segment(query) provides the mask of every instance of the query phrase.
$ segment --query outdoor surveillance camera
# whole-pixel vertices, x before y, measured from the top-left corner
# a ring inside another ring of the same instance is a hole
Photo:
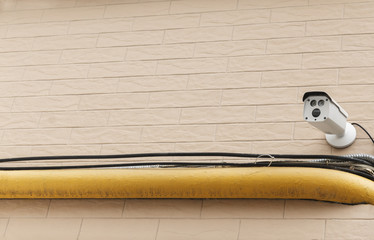
[[[350,146],[354,141],[356,137],[356,132],[355,128],[351,124],[347,122],[348,113],[331,98],[327,93],[319,91],[313,91],[307,92],[303,95],[304,109],[303,115],[304,119],[312,125],[325,133],[326,141],[332,146],[336,148],[344,148]]]

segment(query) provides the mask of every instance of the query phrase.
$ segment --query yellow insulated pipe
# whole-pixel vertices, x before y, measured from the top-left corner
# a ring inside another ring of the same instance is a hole
[[[0,198],[255,198],[278,199],[310,199],[354,204],[359,203],[369,203],[374,204],[374,181],[349,173],[326,169],[289,167],[253,167],[251,168],[188,168],[166,169],[104,169],[84,170],[0,171]]]

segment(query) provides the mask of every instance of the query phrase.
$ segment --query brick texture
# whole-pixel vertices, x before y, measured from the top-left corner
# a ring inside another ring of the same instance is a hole
[[[327,91],[349,114],[349,121],[362,123],[370,133],[374,133],[374,1],[367,0],[115,0],[0,0],[0,157],[55,155],[115,154],[148,152],[199,151],[304,154],[344,154],[361,153],[374,154],[372,144],[361,130],[357,130],[357,140],[351,147],[344,149],[332,149],[325,141],[322,133],[302,120],[302,96],[304,92],[314,90]],[[168,199],[139,199],[23,200],[0,200],[0,239],[174,239],[301,239],[373,239],[373,207],[369,205],[354,206],[306,201],[229,199],[212,200]]]

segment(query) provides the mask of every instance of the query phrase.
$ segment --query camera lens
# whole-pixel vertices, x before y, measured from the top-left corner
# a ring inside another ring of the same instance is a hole
[[[320,116],[321,112],[320,109],[317,108],[312,111],[312,116],[314,117],[316,117]]]
[[[316,106],[317,103],[316,100],[312,100],[310,103],[310,104],[312,107]]]
[[[318,102],[318,106],[324,106],[324,100],[319,100]]]

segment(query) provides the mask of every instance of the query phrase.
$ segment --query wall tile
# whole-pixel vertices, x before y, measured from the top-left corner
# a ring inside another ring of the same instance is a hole
[[[169,199],[160,199],[146,200],[136,199],[134,200],[130,199],[125,201],[126,203],[123,215],[126,218],[199,218],[201,209],[202,201],[200,200]]]
[[[20,97],[25,96],[39,96],[48,95],[51,87],[51,83],[46,81],[35,81],[37,82],[30,81],[24,82],[19,81],[21,82],[0,82],[0,95],[3,97],[9,97],[16,96]]]
[[[29,51],[31,50],[33,45],[34,39],[30,38],[14,38],[10,39],[0,39],[0,52],[10,52],[25,51]]]
[[[1,38],[5,38],[7,34],[8,28],[8,26],[4,25],[5,26],[0,26],[0,36]]]
[[[27,217],[25,218],[34,217],[46,217],[47,215],[50,202],[50,200],[43,200],[21,199],[14,199],[8,200],[2,199],[4,200],[0,200],[0,217]]]
[[[327,240],[340,239],[344,238],[349,239],[349,238],[354,239],[370,239],[373,233],[373,220],[326,220],[326,230],[325,239]]]
[[[130,32],[110,33],[106,33],[100,34],[98,39],[97,46],[99,47],[103,47],[126,46],[130,46],[149,45],[153,45],[162,43],[164,32],[162,31],[141,31],[137,32]]]
[[[46,144],[42,145],[32,147],[31,154],[33,156],[43,156],[62,155],[90,155],[100,154],[100,145],[53,145],[53,146]]]
[[[40,118],[39,127],[45,128],[68,127],[79,127],[106,126],[108,116],[108,112],[102,111],[98,111],[94,112],[88,111],[79,112],[75,111],[69,111],[67,112],[46,112],[42,114]]]
[[[364,19],[339,20],[329,20],[311,21],[306,23],[306,35],[309,36],[334,35],[347,34],[374,33],[374,20],[369,18]]]
[[[297,7],[272,9],[271,21],[274,22],[303,21],[306,21],[326,19],[338,19],[342,18],[343,14],[344,5],[315,5],[317,6]]]
[[[304,6],[308,5],[308,1],[304,0],[284,0],[280,1],[270,0],[259,1],[247,0],[239,0],[238,3],[238,8],[248,9],[255,8],[276,8],[280,7],[297,6]]]
[[[184,142],[191,141],[189,142],[206,141],[213,141],[214,137],[215,126],[187,125],[183,126],[160,126],[156,127],[152,126],[143,128],[142,137],[142,142]]]
[[[199,42],[217,41],[224,40],[230,40],[232,35],[232,27],[203,27],[201,28],[196,28],[176,29],[166,30],[165,32],[164,43],[178,43]]]
[[[22,80],[25,71],[25,67],[0,67],[1,74],[0,77],[0,81],[18,81]]]
[[[186,108],[182,109],[180,123],[184,124],[205,123],[228,123],[253,122],[255,118],[255,107],[233,107],[229,106],[227,107],[214,107],[192,108]]]
[[[15,9],[16,7],[16,2],[12,1],[4,1],[6,2],[2,2],[1,6],[0,4],[0,9],[3,11],[10,11]]]
[[[342,49],[345,50],[373,50],[374,48],[373,42],[372,42],[374,38],[374,35],[370,34],[366,34],[364,35],[351,35],[343,36],[342,39]]]
[[[106,8],[104,16],[105,18],[126,17],[140,16],[159,15],[163,15],[168,13],[169,9],[169,2],[150,2],[148,3],[136,3],[132,4],[114,5],[108,5]]]
[[[266,41],[262,40],[251,40],[249,41],[236,41],[224,42],[204,43],[200,43],[196,44],[194,55],[196,57],[211,57],[230,56],[253,55],[263,54],[265,51]]]
[[[51,23],[44,23],[24,24],[14,25],[10,28],[9,29],[6,36],[9,38],[20,37],[25,37],[46,36],[63,35],[67,33],[68,27],[68,23],[66,22],[55,22]]]
[[[302,70],[280,71],[272,71],[264,72],[262,76],[261,83],[261,87],[284,87],[289,86],[287,87],[298,86],[314,86],[333,85],[337,84],[338,79],[338,71],[334,69],[320,69],[316,70]]]
[[[239,220],[232,219],[228,220],[221,220],[217,219],[207,220],[171,220],[164,219],[160,220],[160,224],[157,236],[157,239],[162,240],[171,239],[178,240],[187,239],[191,240],[200,239],[218,239],[216,240],[224,239],[226,240],[237,239],[237,234],[239,226]]]
[[[0,233],[3,237],[4,235],[4,234],[6,230],[9,220],[7,219],[0,219]],[[2,237],[1,237],[1,239],[6,239]]]
[[[220,12],[206,13],[202,13],[201,16],[201,23],[200,21],[201,26],[210,26],[231,25],[252,24],[261,23],[265,23],[269,22],[270,16],[270,9],[265,9],[263,10],[251,10],[229,11]]]
[[[55,0],[46,2],[43,0],[18,0],[16,5],[16,9],[18,10],[29,9],[41,9],[58,8],[73,7],[75,4],[75,0],[65,0],[61,1]]]
[[[50,94],[55,95],[74,94],[78,94],[101,93],[111,93],[116,91],[118,83],[118,79],[76,79],[74,80],[64,80],[54,81],[50,90]]]
[[[42,21],[48,22],[51,21],[61,21],[78,20],[91,19],[100,18],[103,16],[104,10],[105,8],[101,6],[97,7],[91,7],[71,8],[51,9],[45,10],[43,14]]]
[[[72,131],[69,142],[71,144],[78,144],[99,143],[128,143],[139,142],[140,138],[141,130],[139,127],[117,127],[115,128],[78,128],[72,129]]]
[[[151,240],[155,239],[156,234],[158,225],[158,220],[148,219],[84,219],[82,225],[81,232],[80,230],[79,240],[90,239],[88,240],[99,239],[108,239],[141,240]]]
[[[111,4],[129,3],[133,3],[140,2],[137,0],[77,0],[76,5],[79,6],[90,6]]]
[[[196,14],[181,14],[179,15],[169,15],[159,16],[141,17],[135,18],[133,25],[133,30],[154,30],[163,29],[184,28],[188,28],[199,27],[200,15]]]
[[[265,200],[243,199],[238,199],[234,200],[204,200],[203,205],[201,218],[222,218],[235,219],[239,218],[243,219],[248,218],[283,218],[284,204],[284,200]]]
[[[200,91],[186,91],[164,92],[159,92],[151,93],[149,103],[149,108],[166,107],[185,107],[208,106],[216,106],[220,104],[221,92],[217,90],[204,90]]]
[[[77,110],[78,106],[80,97],[78,96],[44,96],[42,97],[19,97],[15,99],[12,109],[13,112],[22,112],[43,111],[56,111]]]
[[[0,147],[0,156],[4,158],[19,157],[29,156],[31,153],[31,146],[4,146]]]
[[[170,13],[180,13],[201,12],[212,11],[227,10],[231,10],[236,8],[236,1],[234,0],[222,0],[218,3],[213,0],[202,1],[194,0],[183,0],[179,1],[176,1],[171,3],[170,9]]]
[[[68,50],[64,50],[61,56],[60,62],[69,64],[72,63],[86,63],[109,62],[120,62],[124,60],[125,56],[125,49],[123,48],[97,48],[95,49],[86,49]]]
[[[77,239],[81,223],[81,219],[54,219],[32,218],[14,218],[10,220],[8,225],[5,237],[10,240],[13,239],[67,239]]]
[[[51,200],[51,202],[48,213],[48,218],[84,218],[116,218],[121,216],[124,205],[124,200],[104,199],[92,199],[84,200],[76,199],[64,200],[58,199],[60,200]]]
[[[110,113],[108,124],[109,126],[132,125],[155,125],[174,124],[178,124],[179,120],[180,113],[180,109],[174,108],[176,109],[170,108],[169,109],[139,110],[112,111]]]
[[[126,60],[149,60],[164,59],[183,58],[192,57],[194,50],[194,44],[173,44],[171,45],[149,46],[131,47],[127,49]]]
[[[14,99],[12,98],[1,98],[0,101],[0,112],[9,112],[7,113],[11,112],[13,105]]]
[[[164,74],[179,74],[200,73],[221,72],[225,72],[227,67],[227,58],[206,58],[204,59],[194,59],[172,60],[167,60],[159,61],[157,67],[157,74],[163,75]]]
[[[116,109],[139,108],[145,108],[147,105],[149,97],[147,93],[127,93],[123,94],[106,94],[88,95],[82,96],[79,106],[79,110],[90,110],[99,109],[103,110],[108,109]]]
[[[184,90],[186,87],[188,79],[188,75],[173,75],[169,76],[155,76],[137,77],[133,77],[121,78],[119,81],[118,92],[144,92],[161,91],[180,90]]]
[[[132,26],[133,22],[132,19],[122,18],[117,18],[115,19],[97,19],[77,21],[72,21],[70,24],[69,29],[69,33],[72,34],[78,34],[89,33],[93,34],[97,33],[116,32],[120,32],[131,31]]]
[[[257,106],[256,111],[256,122],[294,122],[302,120],[302,117],[303,105],[299,104],[301,105],[281,105],[261,106]]]
[[[5,130],[2,140],[2,145],[30,145],[53,144],[66,144],[68,140],[71,130],[62,128],[60,129],[30,129],[32,130],[24,129],[17,129]]]
[[[186,152],[190,151],[191,152],[195,151],[206,152],[220,152],[224,151],[231,152],[251,152],[252,147],[252,143],[250,142],[245,141],[241,142],[233,142],[227,141],[229,142],[202,142],[196,143],[192,142],[188,143],[176,143],[175,147],[175,151],[178,152]]]
[[[218,141],[231,141],[254,140],[270,140],[268,139],[276,140],[290,140],[292,137],[292,124],[278,123],[263,124],[257,123],[259,124],[239,124],[221,125],[217,126],[216,139]]]
[[[281,154],[293,154],[297,153],[310,154],[331,154],[331,146],[323,139],[318,140],[296,140],[274,141],[269,140],[267,141],[260,141],[253,143],[253,147],[252,152],[262,154],[262,153],[266,154],[270,153],[270,154],[274,153]]]
[[[311,125],[305,122],[298,122],[300,123],[295,123],[294,131],[294,135],[293,138],[297,140],[309,140],[313,139],[313,140],[317,139],[320,140],[325,139],[325,134],[317,129],[318,128],[315,128]]]
[[[252,25],[234,26],[233,37],[234,40],[251,39],[264,39],[275,38],[296,37],[300,37],[304,36],[305,32],[305,23],[301,22],[297,22],[293,23],[278,23],[258,24]]]
[[[346,67],[359,67],[374,66],[374,52],[370,51],[366,52],[342,52],[320,53],[309,53],[303,55],[303,68],[309,69],[314,68],[323,68]]]
[[[260,71],[275,70],[300,69],[301,67],[302,56],[299,54],[290,54],[286,55],[276,55],[254,56],[232,57],[229,60],[228,71],[232,72],[239,71]]]
[[[266,219],[268,220],[242,220],[240,228],[239,239],[241,240],[254,238],[259,240],[264,239],[268,240],[275,239],[323,239],[324,235],[325,227],[325,220],[272,220]],[[271,226],[271,231],[269,231],[269,226]]]
[[[188,89],[219,89],[242,88],[246,88],[259,87],[261,76],[261,72],[238,72],[236,73],[220,73],[204,74],[200,74],[190,75],[188,83]]]
[[[60,57],[61,53],[60,51],[41,51],[39,52],[18,52],[0,53],[0,66],[17,66],[36,65],[40,65],[57,64]]]
[[[111,63],[100,63],[92,64],[88,73],[88,77],[98,78],[103,77],[119,77],[132,76],[153,75],[156,70],[156,62],[144,61],[127,61],[129,62]]]
[[[311,52],[339,51],[341,47],[341,38],[337,36],[333,36],[331,37],[318,37],[302,38],[272,39],[268,40],[266,51],[271,54],[288,53]]]
[[[373,104],[369,102],[361,102],[357,103],[348,103],[344,104],[344,109],[350,114],[349,117],[350,120],[360,120],[358,121],[373,120],[374,118],[374,111],[373,113],[374,108]]]
[[[33,49],[34,50],[49,50],[70,49],[91,48],[95,47],[97,39],[97,35],[90,35],[86,34],[84,35],[72,35],[56,36],[42,37],[38,37],[34,40]]]
[[[101,148],[101,154],[114,154],[133,153],[137,153],[146,152],[150,153],[157,152],[173,152],[174,150],[174,144],[172,143],[148,143],[146,144],[142,143],[138,143],[136,144],[103,144]]]
[[[222,101],[222,105],[256,105],[275,104],[296,103],[298,99],[297,96],[297,88],[254,88],[252,89],[228,90],[223,91]]]
[[[40,117],[40,113],[0,113],[0,127],[4,129],[11,128],[37,128]]]
[[[371,77],[374,72],[374,68],[346,68],[344,69],[340,69],[339,72],[339,83],[342,84],[370,84],[374,83],[374,79]]]
[[[352,4],[347,4],[345,5],[344,14],[344,18],[357,18],[372,17],[374,16],[373,12],[374,8],[374,4],[372,3],[356,3]]]
[[[330,1],[327,3],[326,1],[320,0],[310,0],[309,3],[311,5],[321,5],[335,3],[347,3],[358,2],[362,2],[362,0],[334,0]]]
[[[62,79],[66,79],[83,78],[87,77],[88,69],[89,71],[89,66],[87,65],[80,65],[74,64],[76,65],[49,65],[48,67],[42,66],[31,66],[26,68],[22,78],[25,80],[43,80]],[[15,74],[19,73],[18,70]]]

